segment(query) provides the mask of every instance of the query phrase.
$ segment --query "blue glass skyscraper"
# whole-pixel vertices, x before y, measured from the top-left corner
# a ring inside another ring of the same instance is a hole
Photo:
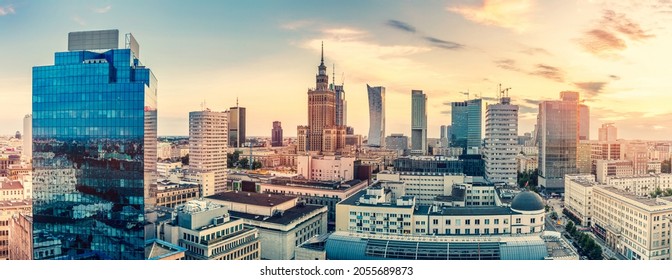
[[[482,99],[474,99],[461,102],[451,102],[451,117],[452,133],[450,136],[451,146],[456,147],[462,147],[465,153],[467,149],[480,148],[482,139]]]
[[[154,207],[156,192],[157,80],[149,69],[139,62],[139,45],[130,34],[126,34],[124,48],[119,48],[119,30],[70,32],[67,52],[56,52],[54,65],[33,67],[33,186],[34,190],[33,225],[35,259],[145,259],[145,210]]]

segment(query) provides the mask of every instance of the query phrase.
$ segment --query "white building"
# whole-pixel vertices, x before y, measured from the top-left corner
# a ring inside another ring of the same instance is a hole
[[[639,196],[646,196],[657,189],[664,190],[672,188],[672,174],[645,174],[643,175],[638,175],[619,177],[607,177],[605,180],[605,184],[609,185],[617,189],[632,193]]]
[[[306,155],[297,157],[297,173],[309,180],[326,181],[348,181],[354,179],[354,165],[355,157],[325,156],[312,156]]]
[[[172,155],[172,150],[171,152],[172,147],[171,143],[167,142],[158,142],[157,147],[157,158],[160,159],[170,159]]]
[[[606,183],[608,177],[619,177],[632,176],[634,171],[632,162],[628,160],[598,160],[595,162],[596,166],[596,173],[597,181],[601,183]]]
[[[414,172],[382,172],[377,174],[377,180],[384,184],[386,188],[391,189],[395,196],[399,197],[407,195],[414,196],[417,201],[418,205],[431,205],[437,196],[447,196],[451,194],[453,185],[465,183],[465,176],[462,174],[424,173]]]
[[[593,188],[599,185],[595,180],[595,177],[591,174],[580,174],[576,175],[565,175],[565,195],[564,208],[580,221],[581,226],[587,227],[591,225],[593,209],[594,206],[592,200]]]
[[[227,154],[227,148],[228,126],[227,119],[228,113],[224,112],[213,112],[208,109],[203,111],[189,112],[189,136],[190,169],[201,172],[215,172],[215,181],[214,192],[218,193],[226,190]]]
[[[486,109],[485,124],[485,144],[483,153],[483,157],[485,164],[485,176],[487,180],[493,183],[499,183],[516,184],[517,178],[517,172],[516,157],[518,153],[518,106],[510,104],[510,97],[502,97],[500,103],[487,105]]]
[[[23,133],[22,138],[23,142],[22,149],[22,153],[23,157],[29,161],[32,159],[32,114],[28,114],[24,116],[23,125]]]

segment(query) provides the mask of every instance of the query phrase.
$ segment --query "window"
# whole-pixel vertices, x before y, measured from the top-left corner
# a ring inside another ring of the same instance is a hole
[[[465,221],[465,225],[470,225],[470,219],[466,219]]]
[[[480,219],[475,219],[475,225],[480,225]]]
[[[531,218],[530,222],[533,224],[537,221],[536,220],[535,218]]]
[[[438,219],[433,219],[433,223],[434,225],[438,225]]]
[[[465,229],[465,234],[468,235],[470,234],[470,229]]]
[[[517,228],[516,231],[517,234],[521,234],[522,233],[522,229],[521,228]]]
[[[484,234],[488,235],[489,233],[490,235],[489,228],[485,228],[487,229],[484,229]]]
[[[499,224],[499,219],[494,219],[494,224],[497,224],[495,225]]]
[[[489,225],[490,223],[490,219],[485,219],[484,221],[486,225]]]
[[[459,229],[455,229],[455,233],[456,235],[460,235],[461,234],[461,230]]]
[[[521,222],[521,218],[516,218],[515,222],[516,224],[520,224]]]
[[[445,225],[451,225],[451,220],[450,219],[446,219],[445,223],[447,224]]]

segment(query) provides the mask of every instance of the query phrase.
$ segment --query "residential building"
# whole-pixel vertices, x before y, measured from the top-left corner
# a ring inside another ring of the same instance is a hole
[[[640,196],[649,196],[649,194],[657,189],[664,191],[668,189],[672,189],[672,174],[641,174],[643,175],[622,176],[624,177],[612,176],[608,176],[604,179],[604,183],[612,187]]]
[[[71,32],[68,37],[68,51],[55,53],[55,65],[32,67],[33,164],[33,231],[35,236],[43,235],[58,239],[49,241],[52,245],[59,241],[59,250],[45,252],[38,239],[34,245],[34,258],[85,259],[99,258],[120,259],[145,259],[144,225],[147,221],[144,216],[145,211],[154,207],[156,203],[157,95],[157,80],[150,69],[139,61],[139,45],[131,34],[126,34],[124,47],[119,49],[119,30],[114,30]]]
[[[411,154],[426,155],[428,151],[427,136],[427,96],[420,90],[412,90],[411,97],[412,95],[412,104],[411,127],[411,146],[410,150]]]
[[[516,157],[518,153],[517,139],[518,133],[518,105],[512,105],[510,97],[506,96],[500,98],[499,104],[490,104],[486,106],[485,133],[485,143],[483,153],[483,158],[485,165],[485,176],[488,181],[494,183],[517,184],[517,172]]]
[[[12,216],[10,220],[9,231],[9,241],[8,245],[9,249],[9,260],[33,260],[33,235],[32,224],[33,222],[31,213],[19,213]]]
[[[27,200],[13,200],[11,201],[0,201],[0,260],[8,260],[10,257],[10,226],[12,220],[15,215],[30,215],[32,211],[32,206],[31,201]]]
[[[367,84],[368,97],[369,103],[369,117],[370,117],[368,138],[367,142],[369,146],[375,146],[382,147],[386,144],[384,143],[385,135],[385,88],[381,86],[372,87]]]
[[[205,196],[226,191],[227,157],[227,152],[228,142],[227,138],[229,113],[225,112],[215,112],[207,109],[202,111],[189,112],[189,169],[198,172],[213,172],[215,175],[214,188],[203,193],[204,197]]]

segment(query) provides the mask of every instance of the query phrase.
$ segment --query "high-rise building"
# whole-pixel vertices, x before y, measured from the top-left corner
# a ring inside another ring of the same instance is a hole
[[[537,137],[539,149],[538,159],[539,169],[539,185],[551,192],[564,192],[564,174],[570,174],[577,173],[578,148],[579,140],[579,124],[580,120],[579,111],[579,92],[564,91],[560,93],[561,100],[553,101],[544,101],[539,104],[539,111],[537,119]]]
[[[332,83],[329,88],[334,91],[336,103],[335,104],[335,111],[336,115],[335,124],[338,126],[347,126],[347,102],[345,98],[344,84],[337,85],[335,82],[335,65],[333,65],[332,69],[334,72],[332,75]]]
[[[27,114],[24,118],[23,123],[23,138],[22,155],[26,158],[32,158],[32,144],[33,146],[32,139],[32,116],[31,114]]]
[[[451,118],[452,134],[450,137],[452,147],[462,147],[465,151],[473,149],[477,150],[481,147],[482,135],[481,129],[482,127],[482,99],[475,99],[462,102],[451,102]]]
[[[214,184],[214,188],[207,188],[203,185],[202,195],[207,196],[226,191],[227,157],[228,144],[227,141],[228,121],[229,112],[214,112],[207,109],[202,111],[189,112],[189,169],[198,172],[214,172],[215,176]]]
[[[32,115],[33,119],[33,232],[36,238],[34,253],[36,259],[52,258],[63,259],[145,259],[144,225],[147,221],[144,213],[156,204],[157,80],[151,70],[139,61],[139,45],[131,34],[126,34],[124,47],[119,49],[119,30],[105,30],[100,31],[70,32],[68,39],[68,51],[55,53],[55,65],[33,67]],[[37,254],[43,244],[39,242],[38,236],[53,236],[49,244],[60,244],[58,250],[45,254]]]
[[[239,107],[237,102],[236,107],[231,107],[228,112],[228,142],[229,146],[237,148],[244,147],[246,140],[246,108],[242,107]]]
[[[279,147],[283,146],[283,132],[282,128],[281,123],[280,121],[275,121],[273,122],[272,135],[272,147]]]
[[[617,129],[614,125],[614,123],[604,123],[599,129],[599,141],[616,141],[617,139]]]
[[[328,87],[328,76],[326,73],[327,68],[324,64],[324,52],[322,47],[321,63],[318,67],[318,73],[316,76],[316,88],[308,90],[308,126],[297,126],[297,151],[300,153],[315,152],[327,154],[335,154],[345,147],[345,143],[346,127],[337,125],[336,120],[336,93]]]
[[[590,140],[590,111],[588,106],[583,104],[579,104],[579,140]]]
[[[372,87],[367,84],[368,97],[369,103],[370,127],[369,126],[368,145],[371,146],[376,146],[380,147],[384,146],[385,130],[385,88],[381,86]]]
[[[404,134],[397,134],[393,133],[385,138],[385,145],[386,149],[395,150],[401,151],[401,154],[406,154],[406,153],[408,149],[408,137],[403,135]]]
[[[493,183],[499,183],[516,184],[517,180],[517,170],[516,157],[518,153],[518,148],[517,144],[518,136],[518,105],[512,105],[510,97],[506,96],[500,98],[500,103],[486,106],[485,133],[485,143],[483,155],[485,163],[485,171],[486,179]]]
[[[426,109],[427,97],[421,90],[412,90],[412,101],[411,144],[411,153],[413,154],[426,155],[428,150],[427,137],[427,113]]]

